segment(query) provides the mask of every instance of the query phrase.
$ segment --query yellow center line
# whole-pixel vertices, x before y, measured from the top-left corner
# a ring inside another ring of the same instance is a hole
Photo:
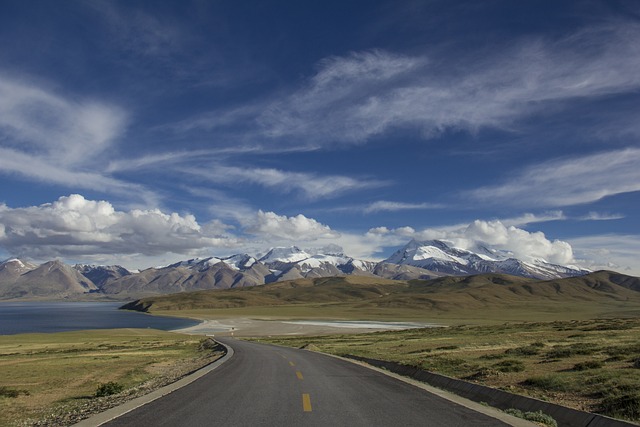
[[[299,380],[303,380],[303,376],[301,372],[300,371],[296,371],[296,375]]]
[[[303,409],[304,412],[311,412],[312,410],[310,398],[310,395],[305,393],[305,394],[302,395]]]
[[[292,367],[296,365],[291,361],[289,361],[290,366],[292,366]]]

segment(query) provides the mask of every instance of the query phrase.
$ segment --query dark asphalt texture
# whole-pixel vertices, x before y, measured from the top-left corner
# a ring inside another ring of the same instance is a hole
[[[224,343],[232,347],[236,353],[231,359],[215,370],[185,387],[126,414],[104,425],[109,426],[299,426],[448,426],[506,426],[507,424],[429,393],[419,388],[358,365],[328,356],[308,351],[266,345],[224,338]],[[308,397],[306,408],[303,399],[305,393]]]

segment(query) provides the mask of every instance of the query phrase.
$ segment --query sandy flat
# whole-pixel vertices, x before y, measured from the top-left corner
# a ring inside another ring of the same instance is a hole
[[[231,336],[245,337],[256,336],[287,335],[313,335],[358,333],[389,330],[396,330],[426,327],[436,327],[441,325],[422,323],[394,322],[360,321],[323,321],[315,320],[311,321],[271,320],[244,318],[227,318],[218,320],[206,320],[199,324],[191,327],[175,330],[175,332],[198,335]]]

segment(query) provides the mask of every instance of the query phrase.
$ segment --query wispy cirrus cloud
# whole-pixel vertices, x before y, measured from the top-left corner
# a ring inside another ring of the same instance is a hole
[[[2,145],[19,149],[24,152],[46,157],[61,165],[72,165],[93,160],[93,156],[103,152],[111,146],[116,138],[122,134],[127,124],[127,114],[123,109],[92,100],[77,100],[61,96],[46,87],[0,74],[0,130],[5,137],[1,141]]]
[[[78,99],[60,94],[43,84],[10,77],[0,74],[0,173],[15,175],[35,181],[66,186],[75,189],[88,189],[130,198],[138,202],[142,201],[146,204],[156,204],[158,195],[140,185],[115,178],[105,171],[103,157],[113,149],[126,129],[129,115],[123,108],[91,99]]]
[[[567,109],[573,102],[640,89],[640,47],[633,41],[640,37],[640,25],[630,21],[619,21],[588,28],[559,38],[523,38],[505,43],[500,49],[457,57],[453,60],[439,53],[410,56],[379,50],[364,51],[326,58],[318,63],[318,71],[297,87],[268,99],[225,111],[216,111],[176,124],[176,128],[188,131],[196,129],[211,130],[243,124],[243,130],[236,134],[277,140],[278,145],[301,144],[316,146],[339,143],[361,143],[373,137],[398,128],[415,129],[428,139],[447,129],[460,129],[473,132],[483,128],[513,129],[523,119],[545,111],[552,105],[558,112]]]
[[[228,166],[217,164],[206,169],[200,168],[191,168],[186,172],[219,184],[236,185],[248,183],[288,193],[292,192],[301,194],[305,198],[311,200],[332,198],[353,191],[376,188],[390,184],[389,182],[371,179],[360,179],[339,175],[322,175],[311,173],[283,171],[278,169],[249,167]]]
[[[512,205],[525,206],[567,206],[587,203],[618,194],[640,191],[640,148],[628,148],[567,159],[554,160],[529,167],[521,173],[509,178],[508,182],[499,185],[482,187],[468,192],[469,196],[478,201],[494,203],[498,202]]]
[[[612,213],[589,212],[589,213],[579,218],[580,220],[591,221],[604,221],[617,220],[625,218],[625,215]]]
[[[409,210],[416,210],[439,209],[443,207],[443,205],[435,203],[412,203],[388,201],[377,201],[365,206],[362,210],[365,214],[380,212],[393,212]]]

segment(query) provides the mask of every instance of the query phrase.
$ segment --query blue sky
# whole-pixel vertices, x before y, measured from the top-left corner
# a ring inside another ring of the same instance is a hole
[[[640,274],[640,142],[640,44],[640,6],[634,1],[338,1],[73,1],[0,1],[0,257],[20,256],[40,260],[60,258],[70,262],[118,263],[135,269],[191,257],[263,252],[271,246],[298,245],[309,250],[339,245],[350,256],[380,260],[411,239],[445,238],[466,249],[485,242],[525,258]]]

